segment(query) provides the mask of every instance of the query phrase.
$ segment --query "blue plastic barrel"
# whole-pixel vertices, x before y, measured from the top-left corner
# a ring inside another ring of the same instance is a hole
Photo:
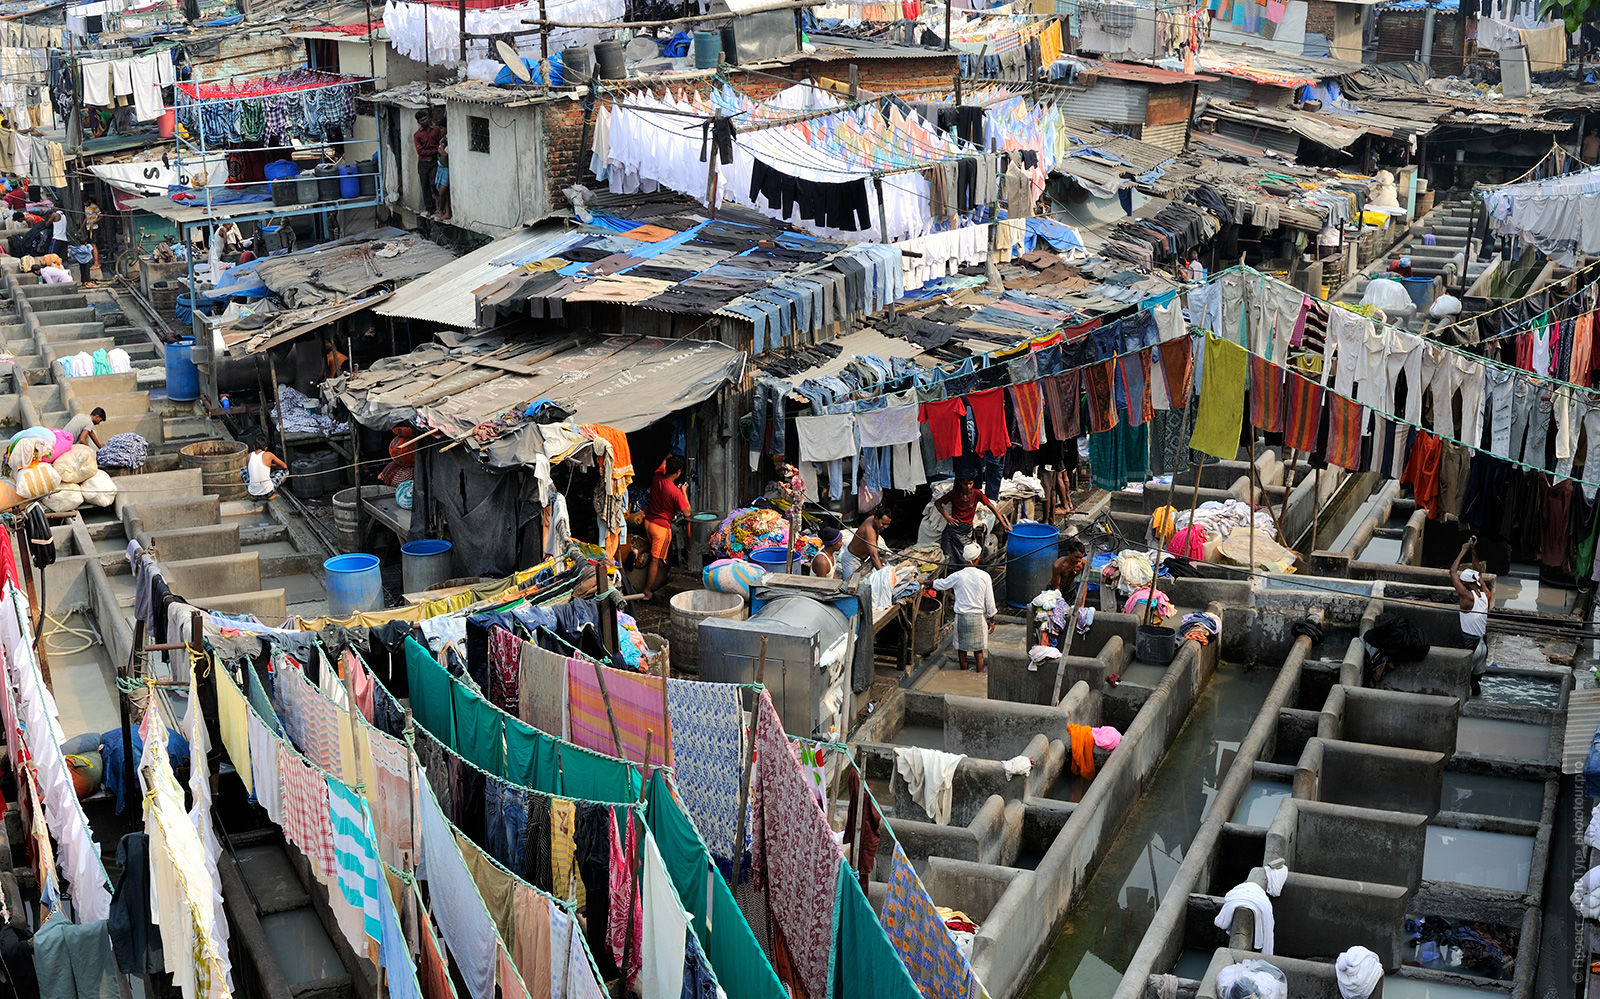
[[[193,337],[186,337],[165,346],[166,389],[168,398],[173,401],[193,401],[200,397],[199,372],[192,358],[194,342]]]
[[[748,560],[768,571],[782,573],[786,571],[789,556],[788,549],[782,546],[768,546],[751,550],[747,555]],[[803,562],[797,552],[796,559],[796,570],[798,571]]]
[[[340,164],[339,172],[340,197],[344,199],[354,199],[360,195],[360,183],[356,166],[348,164]]]
[[[351,553],[334,556],[325,561],[324,566],[329,615],[336,618],[345,617],[356,611],[375,611],[383,608],[383,591],[379,559],[375,555],[364,553]]]
[[[439,539],[422,539],[405,543],[401,546],[402,562],[402,586],[405,593],[418,593],[452,577],[451,541]]]
[[[719,65],[722,43],[720,31],[696,31],[693,35],[693,50],[696,69],[715,69]]]
[[[1007,540],[1006,559],[1007,603],[1015,608],[1025,606],[1048,587],[1059,541],[1059,531],[1054,525],[1024,521],[1012,526]]]

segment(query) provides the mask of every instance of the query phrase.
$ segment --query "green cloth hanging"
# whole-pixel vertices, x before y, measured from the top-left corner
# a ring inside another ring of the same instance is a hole
[[[668,872],[685,910],[693,916],[692,924],[720,985],[731,999],[787,999],[785,991],[722,877],[715,873],[709,851],[694,826],[673,795],[662,773],[655,772],[647,786],[647,819]],[[710,891],[709,921],[707,910],[707,887]]]
[[[1590,590],[1593,585],[1592,574],[1593,562],[1597,544],[1600,540],[1600,503],[1596,503],[1592,512],[1590,529],[1577,546],[1574,572],[1579,590]]]
[[[506,773],[503,737],[503,713],[464,684],[452,681],[455,721],[456,741],[453,747],[461,756],[485,772],[502,777]]]
[[[94,376],[107,375],[114,373],[105,348],[99,348],[91,356]]]
[[[506,779],[511,782],[550,794],[560,794],[560,763],[556,740],[516,719],[507,719],[504,728],[506,764]]]
[[[1233,460],[1238,456],[1243,417],[1248,353],[1242,347],[1207,332],[1205,339],[1199,409],[1190,443],[1190,448],[1223,460]]]
[[[411,637],[407,637],[404,646],[411,707],[414,721],[447,746],[455,746],[452,703],[452,680],[430,651]]]
[[[1094,486],[1111,491],[1118,491],[1130,483],[1146,481],[1150,473],[1148,423],[1133,428],[1124,420],[1111,430],[1089,436],[1089,460]]]
[[[833,958],[832,999],[921,999],[921,993],[885,932],[848,862],[841,860],[837,886],[834,921],[836,929]]]
[[[561,794],[568,797],[597,801],[618,802],[636,802],[643,787],[643,780],[638,770],[625,762],[593,752],[569,743],[559,743],[559,754]]]

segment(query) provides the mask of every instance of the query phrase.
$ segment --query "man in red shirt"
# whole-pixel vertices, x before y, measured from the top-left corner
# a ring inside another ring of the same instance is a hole
[[[433,121],[431,111],[424,109],[418,111],[415,116],[418,126],[413,136],[413,140],[418,159],[419,181],[425,213],[431,214],[436,210],[435,193],[435,182],[442,131]]]
[[[670,455],[656,471],[645,510],[644,525],[650,548],[650,558],[643,595],[646,600],[652,599],[655,590],[665,579],[667,573],[666,562],[671,542],[673,521],[679,515],[689,517],[691,510],[689,502],[680,484],[685,465],[682,456]]]

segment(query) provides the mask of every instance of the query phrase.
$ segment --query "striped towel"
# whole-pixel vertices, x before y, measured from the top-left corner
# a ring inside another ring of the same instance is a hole
[[[647,740],[650,745],[650,764],[670,766],[672,761],[666,714],[664,678],[615,670],[578,659],[568,659],[567,666],[569,705],[569,740],[579,746],[644,764]],[[596,670],[602,671],[621,742],[621,747],[616,746]]]

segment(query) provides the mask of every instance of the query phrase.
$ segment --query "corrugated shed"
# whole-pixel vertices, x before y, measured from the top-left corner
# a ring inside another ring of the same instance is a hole
[[[1101,79],[1085,89],[1065,92],[1057,102],[1066,114],[1094,121],[1129,123],[1144,122],[1146,114],[1147,89],[1144,85],[1109,79]]]
[[[525,263],[556,255],[577,235],[561,227],[551,226],[542,228],[518,230],[403,286],[385,302],[373,310],[376,314],[438,323],[462,329],[477,327],[474,291]]]
[[[1582,773],[1591,742],[1600,723],[1600,689],[1573,690],[1569,695],[1565,723],[1565,734],[1562,759],[1562,773],[1568,775]]]
[[[1141,141],[1175,152],[1182,152],[1185,148],[1188,131],[1188,121],[1160,125],[1145,125],[1140,136]]]
[[[1218,135],[1259,146],[1268,151],[1293,158],[1297,154],[1301,140],[1299,136],[1291,132],[1268,126],[1255,126],[1242,122],[1226,120],[1218,120],[1215,124],[1215,130]]]

